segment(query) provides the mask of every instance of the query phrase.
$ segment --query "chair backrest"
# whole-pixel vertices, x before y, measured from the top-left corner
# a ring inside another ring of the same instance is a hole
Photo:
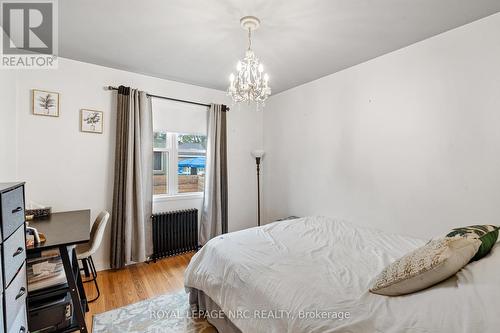
[[[97,217],[92,227],[90,237],[90,247],[88,251],[90,255],[94,254],[99,248],[102,241],[105,229],[110,216],[109,212],[103,210]]]

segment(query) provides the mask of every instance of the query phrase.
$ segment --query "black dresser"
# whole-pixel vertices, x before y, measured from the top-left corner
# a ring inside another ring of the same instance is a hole
[[[26,264],[25,213],[24,183],[0,183],[0,201],[1,255],[0,257],[2,273],[0,276],[0,293],[1,297],[0,308],[1,325],[0,326],[0,333],[28,333],[26,300],[27,294]]]

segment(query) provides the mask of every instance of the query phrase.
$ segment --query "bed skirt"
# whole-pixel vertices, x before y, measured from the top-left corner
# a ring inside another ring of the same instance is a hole
[[[219,305],[217,304],[209,297],[202,291],[192,288],[191,287],[189,295],[189,302],[191,306],[195,306],[198,311],[209,314],[221,313],[222,311]],[[207,318],[208,322],[216,328],[219,333],[242,333],[230,320],[227,316],[220,317],[208,315]]]

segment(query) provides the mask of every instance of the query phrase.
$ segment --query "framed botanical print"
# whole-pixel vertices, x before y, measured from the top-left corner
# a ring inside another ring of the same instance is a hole
[[[34,115],[38,115],[55,117],[59,117],[59,109],[60,95],[59,93],[33,89],[32,92],[32,111]]]
[[[85,109],[81,109],[80,114],[80,128],[82,132],[94,133],[103,134],[103,112],[101,111]]]

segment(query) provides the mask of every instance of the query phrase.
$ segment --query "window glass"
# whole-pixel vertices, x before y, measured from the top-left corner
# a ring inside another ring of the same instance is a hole
[[[167,133],[163,132],[154,132],[153,139],[153,148],[167,148]]]
[[[167,194],[169,193],[168,188],[168,180],[169,172],[168,167],[169,163],[169,153],[166,151],[154,151],[153,156],[153,195]]]
[[[177,134],[177,146],[178,166],[177,170],[178,178],[178,182],[177,193],[203,192],[205,175],[206,153],[206,147],[207,139],[205,135],[187,134]]]

